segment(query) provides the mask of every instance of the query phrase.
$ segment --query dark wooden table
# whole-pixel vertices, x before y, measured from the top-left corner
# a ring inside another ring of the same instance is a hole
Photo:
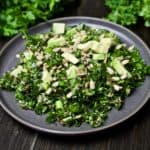
[[[22,125],[13,119],[5,113],[3,109],[0,106],[0,150],[150,150],[150,102],[148,102],[141,111],[129,120],[121,125],[117,127],[106,132],[100,133],[93,135],[81,137],[71,138],[63,137],[59,137],[52,135],[46,135],[30,129]],[[79,16],[84,16],[103,17],[109,12],[104,6],[104,0],[82,0],[79,6],[71,7],[65,10],[65,14],[62,14],[62,16],[67,16],[71,15],[74,16],[78,15]],[[150,48],[150,29],[144,27],[141,19],[136,26],[130,27],[130,29],[141,37],[148,45]],[[0,49],[9,39],[0,38]]]

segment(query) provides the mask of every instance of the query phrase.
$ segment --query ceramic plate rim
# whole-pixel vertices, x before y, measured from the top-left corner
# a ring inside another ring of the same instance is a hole
[[[13,118],[22,124],[38,131],[41,131],[46,133],[50,133],[58,135],[81,135],[86,134],[93,133],[106,130],[106,129],[111,128],[127,120],[134,115],[143,107],[150,97],[150,92],[149,92],[146,97],[140,105],[139,107],[138,107],[131,113],[127,116],[123,118],[116,122],[109,125],[103,126],[96,128],[92,128],[88,130],[84,131],[61,131],[50,129],[43,128],[36,125],[31,125],[33,124],[26,121],[25,121],[18,116],[14,114],[13,113],[12,111],[7,108],[3,102],[4,101],[0,101],[0,104],[3,109]],[[67,20],[72,19],[80,19],[80,20],[84,19],[96,21],[101,21],[117,27],[122,29],[128,32],[138,40],[145,48],[149,54],[150,56],[150,51],[148,47],[141,38],[132,32],[128,29],[120,25],[110,22],[106,20],[93,17],[77,16],[73,16],[71,17],[67,17],[52,19],[48,21],[40,23],[30,28],[29,31],[37,27],[41,26],[46,23],[51,23],[59,21]],[[0,56],[1,56],[5,49],[19,37],[20,37],[20,33],[19,35],[17,35],[7,42],[3,47],[0,52]]]

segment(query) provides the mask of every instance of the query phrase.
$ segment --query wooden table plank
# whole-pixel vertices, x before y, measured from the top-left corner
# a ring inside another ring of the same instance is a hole
[[[26,127],[24,127],[20,124],[15,121],[2,110],[1,106],[0,109],[0,141],[0,147],[4,148],[0,150],[20,150],[25,149],[29,150],[32,146],[32,142],[33,142],[35,135],[36,137],[36,132]]]

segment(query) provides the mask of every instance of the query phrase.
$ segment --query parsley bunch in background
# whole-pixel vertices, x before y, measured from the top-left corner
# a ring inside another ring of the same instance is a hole
[[[147,27],[150,27],[150,0],[106,0],[106,6],[107,6],[111,9],[111,13],[109,14],[107,18],[111,21],[117,23],[121,24],[122,25],[129,25],[136,24],[139,17],[142,17],[144,19],[146,28]]]
[[[29,26],[39,22],[39,21],[46,20],[53,17],[53,16],[59,12],[63,11],[64,6],[73,0],[6,0],[4,1],[0,1],[0,36],[12,36],[20,32],[20,31],[24,32]]]

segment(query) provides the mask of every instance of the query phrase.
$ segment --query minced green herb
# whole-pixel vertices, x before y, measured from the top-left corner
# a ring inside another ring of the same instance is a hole
[[[139,51],[133,46],[128,47],[112,32],[105,30],[92,28],[82,24],[77,26],[69,27],[62,23],[54,23],[51,31],[44,34],[28,35],[26,38],[26,49],[20,53],[16,55],[19,60],[17,66],[10,71],[4,74],[0,79],[0,88],[12,91],[14,91],[16,99],[21,107],[34,111],[38,114],[47,114],[47,122],[58,122],[63,125],[72,126],[72,125],[79,126],[84,122],[85,122],[93,127],[98,127],[103,124],[112,108],[121,109],[126,97],[130,95],[134,89],[142,84],[145,78],[145,76],[150,74],[150,66],[146,65],[140,55]]]

